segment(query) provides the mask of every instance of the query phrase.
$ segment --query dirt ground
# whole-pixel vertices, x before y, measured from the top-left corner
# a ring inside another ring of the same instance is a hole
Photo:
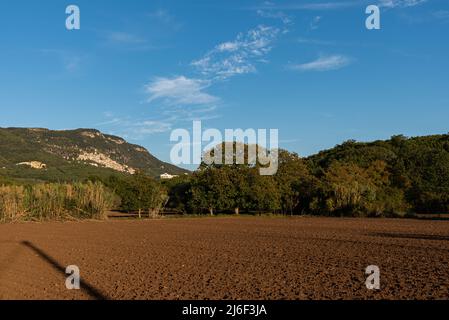
[[[0,225],[0,299],[230,299],[449,299],[449,221],[343,219],[337,218],[243,218],[228,218],[171,219],[161,220],[52,223],[39,223]],[[76,264],[81,270],[82,290],[67,290],[65,286],[65,267]],[[369,291],[365,285],[365,268],[370,265],[380,266],[381,290]]]

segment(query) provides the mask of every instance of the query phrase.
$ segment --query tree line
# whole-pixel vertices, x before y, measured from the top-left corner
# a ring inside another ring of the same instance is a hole
[[[449,213],[449,135],[433,136],[414,138],[395,136],[389,140],[364,143],[349,141],[313,156],[306,158],[285,150],[279,150],[277,174],[270,176],[260,176],[258,165],[207,165],[203,163],[194,174],[160,182],[138,174],[127,182],[116,178],[105,183],[122,198],[122,209],[157,214],[164,209],[186,214],[213,214],[268,213],[291,215],[307,214],[335,216],[403,216],[410,213]]]
[[[365,168],[352,163],[335,162],[325,170],[319,170],[315,171],[311,162],[285,150],[279,150],[279,168],[276,174],[272,176],[261,176],[257,167],[252,167],[241,165],[206,166],[201,168],[190,177],[184,177],[167,183],[169,198],[168,205],[185,213],[209,214],[222,213],[269,213],[289,215],[311,214],[341,216],[381,216],[404,215],[411,209],[402,190],[394,186],[386,163],[382,161],[375,161]]]

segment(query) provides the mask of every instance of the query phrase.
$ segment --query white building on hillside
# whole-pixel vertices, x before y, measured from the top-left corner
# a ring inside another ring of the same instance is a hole
[[[163,174],[159,177],[163,180],[168,180],[178,177],[178,175],[173,175],[166,173]]]

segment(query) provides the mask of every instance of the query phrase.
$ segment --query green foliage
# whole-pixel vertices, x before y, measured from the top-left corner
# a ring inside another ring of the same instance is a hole
[[[192,188],[192,180],[191,176],[187,175],[183,175],[170,180],[166,180],[162,182],[164,186],[168,191],[168,198],[167,207],[173,210],[178,213],[187,214],[192,212],[191,201],[192,196],[191,192]]]
[[[146,211],[151,218],[157,216],[166,204],[168,200],[168,196],[166,188],[152,178],[141,173],[137,173],[131,177],[125,179],[112,176],[105,183],[121,200],[121,209],[130,212],[137,211],[141,217],[142,211]]]
[[[329,167],[324,176],[321,195],[322,199],[321,202],[324,207],[318,208],[332,215],[371,216],[379,216],[391,214],[404,215],[408,208],[402,191],[391,186],[389,175],[384,162],[380,161],[376,161],[369,167],[366,170],[352,163],[346,164],[335,162]]]
[[[364,143],[348,142],[329,150],[321,152],[309,159],[316,175],[321,177],[336,161],[347,164],[354,164],[366,170],[378,160],[385,164],[385,170],[389,177],[388,183],[377,187],[379,200],[383,196],[385,207],[382,211],[398,214],[402,214],[406,211],[421,213],[449,212],[449,135],[439,135],[411,138],[401,136],[393,136],[389,141],[378,141],[371,143]]]
[[[192,196],[191,202],[193,207],[200,211],[207,210],[212,216],[216,210],[228,210],[233,206],[232,199],[232,184],[225,170],[222,170],[218,168],[210,167],[209,168],[205,168],[195,173],[193,179],[191,192]]]
[[[193,175],[191,193],[192,197],[190,206],[201,212],[206,211],[212,215],[217,211],[224,212],[233,212],[239,215],[241,211],[262,213],[280,210],[280,195],[274,177],[268,176],[261,176],[257,165],[252,166],[247,164],[230,164],[212,165],[208,166],[203,163],[199,170]],[[232,157],[236,161],[236,149],[235,148]],[[246,146],[243,150],[247,150]]]
[[[249,190],[252,190],[249,194],[249,205],[251,209],[259,213],[273,212],[274,213],[281,209],[281,195],[278,186],[274,177],[270,176],[261,176],[257,170],[254,169],[249,172]]]
[[[275,176],[281,199],[281,206],[283,214],[291,214],[304,212],[309,209],[310,202],[313,197],[316,190],[316,186],[317,182],[305,160],[300,158],[297,154],[283,150],[279,150],[279,166],[278,171]]]

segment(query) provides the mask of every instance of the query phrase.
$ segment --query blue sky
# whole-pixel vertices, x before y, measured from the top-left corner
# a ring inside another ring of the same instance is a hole
[[[1,49],[0,54],[0,127],[45,127],[53,129],[92,128],[124,137],[130,141],[145,146],[160,159],[168,161],[171,147],[169,139],[172,130],[178,128],[190,129],[194,120],[203,120],[203,126],[223,130],[227,128],[279,129],[281,147],[297,152],[301,155],[308,155],[350,139],[365,141],[384,139],[396,134],[412,136],[449,132],[449,1],[445,0],[239,1],[182,1],[104,0],[42,1],[2,0],[0,4]],[[70,4],[79,5],[81,12],[81,30],[69,31],[65,29],[65,8]],[[365,7],[375,3],[381,7],[381,30],[366,30],[365,25]]]

